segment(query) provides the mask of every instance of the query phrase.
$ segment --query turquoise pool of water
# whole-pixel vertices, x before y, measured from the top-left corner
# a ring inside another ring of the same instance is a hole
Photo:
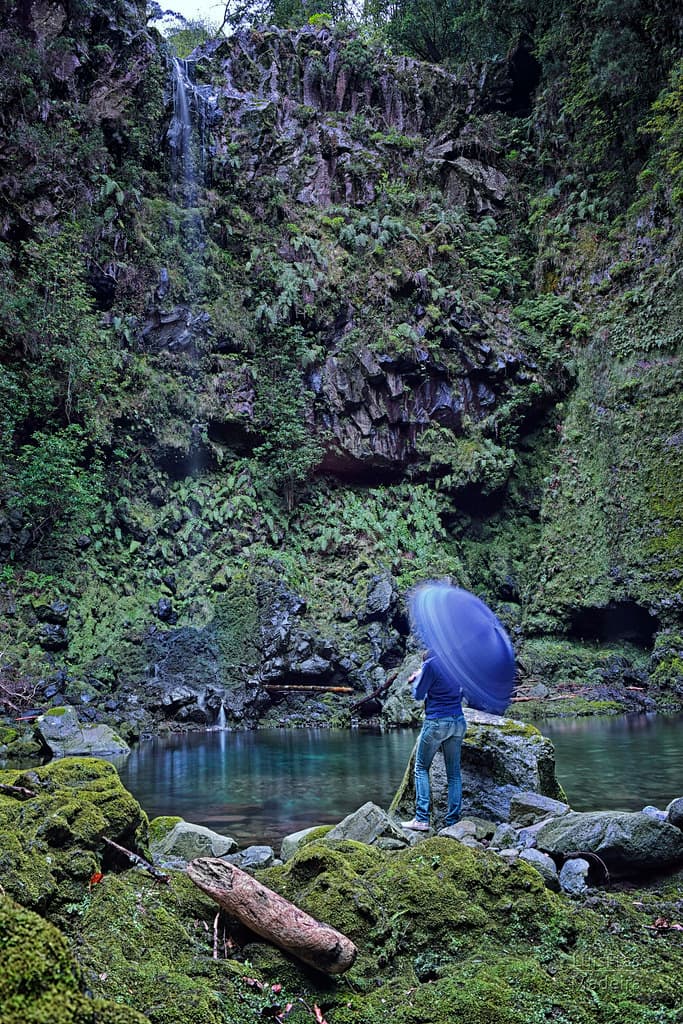
[[[381,733],[339,730],[307,729],[193,733],[143,742],[118,767],[124,784],[139,800],[150,816],[173,814],[233,836],[242,846],[265,841],[275,846],[284,835],[313,824],[334,823],[369,799],[387,808],[401,780],[417,734],[413,729]],[[640,809],[647,803],[662,807],[673,797],[683,795],[683,717],[639,715],[594,719],[555,719],[538,723],[540,730],[552,739],[556,750],[557,774],[574,809]]]

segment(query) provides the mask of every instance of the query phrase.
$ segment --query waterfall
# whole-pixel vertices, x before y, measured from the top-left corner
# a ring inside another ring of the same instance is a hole
[[[191,85],[187,71],[186,62],[173,57],[172,66],[173,98],[173,116],[168,134],[173,158],[173,174],[175,183],[180,189],[184,206],[194,206],[197,181],[194,141],[193,121],[190,101]]]
[[[225,709],[224,704],[221,700],[221,703],[216,725],[217,730],[225,731],[227,727],[227,723]]]

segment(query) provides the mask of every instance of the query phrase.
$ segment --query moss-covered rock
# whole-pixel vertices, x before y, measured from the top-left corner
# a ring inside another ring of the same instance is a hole
[[[464,712],[469,726],[462,748],[463,815],[476,816],[499,821],[508,819],[511,798],[522,791],[532,791],[556,799],[563,799],[564,795],[555,774],[554,750],[551,742],[532,725],[507,718],[487,714],[468,708]],[[432,797],[432,824],[437,829],[441,826],[447,809],[447,784],[442,753],[438,752],[430,770]],[[403,817],[412,817],[415,805],[414,766],[415,751],[413,751],[402,780],[390,807],[390,813]]]
[[[129,753],[130,747],[108,725],[96,723],[79,721],[78,714],[74,706],[58,706],[51,709],[39,717],[36,723],[36,734],[54,756],[109,756]]]
[[[4,895],[0,895],[0,946],[2,950],[2,969],[0,973],[0,1018],[3,1024],[149,1024],[148,1020],[133,1008],[98,999],[90,999],[83,994],[84,984],[82,973],[72,956],[66,939],[56,928],[35,913],[20,906]]]
[[[228,922],[223,917],[216,923],[221,958],[213,957],[215,904],[196,889],[185,875],[172,873],[169,886],[159,886],[148,876],[127,872],[119,876],[109,875],[94,888],[80,924],[79,957],[93,991],[98,995],[141,1010],[155,1024],[250,1024],[266,1004],[259,989],[247,981],[251,974],[249,967],[225,956],[236,949]],[[276,1005],[277,999],[274,995],[269,1004]]]
[[[26,772],[2,771],[0,779],[5,784],[22,786],[36,794],[24,800],[0,792],[0,863],[3,885],[8,894],[27,907],[60,918],[80,905],[87,893],[90,876],[112,861],[103,837],[132,850],[144,848],[147,838],[147,819],[136,800],[123,788],[115,768],[107,762],[91,758],[61,760]]]

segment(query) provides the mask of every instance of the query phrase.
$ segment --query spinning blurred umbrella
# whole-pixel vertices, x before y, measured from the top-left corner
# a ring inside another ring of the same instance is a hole
[[[512,692],[515,670],[514,652],[508,636],[500,622],[487,605],[471,593],[446,583],[430,582],[418,586],[408,597],[409,610],[414,631],[431,651],[442,674],[450,683],[462,689],[471,707],[501,715],[507,706]]]

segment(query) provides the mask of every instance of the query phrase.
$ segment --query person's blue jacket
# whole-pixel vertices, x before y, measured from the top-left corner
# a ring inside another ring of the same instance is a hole
[[[425,718],[430,719],[458,717],[462,714],[462,688],[455,687],[442,676],[433,657],[424,662],[420,671],[413,685],[413,697],[417,700],[425,700]]]

